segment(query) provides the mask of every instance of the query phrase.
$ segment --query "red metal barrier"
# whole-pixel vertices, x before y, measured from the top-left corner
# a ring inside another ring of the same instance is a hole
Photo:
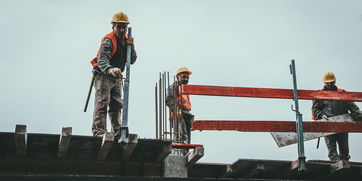
[[[284,89],[262,88],[238,87],[217,86],[195,85],[182,85],[181,90],[183,94],[198,95],[221,96],[245,97],[268,98],[293,99],[293,89]],[[309,90],[298,90],[298,99],[317,100],[340,100],[351,101],[362,102],[362,92],[345,92],[331,91]]]
[[[203,147],[203,145],[199,144],[194,144],[180,143],[172,143],[172,148],[190,148]]]
[[[202,120],[198,120],[193,122],[192,126],[192,130],[230,130],[248,132],[296,132],[296,121],[228,121],[214,120],[210,121]],[[362,132],[362,122],[327,122],[311,121],[303,122],[304,132]]]

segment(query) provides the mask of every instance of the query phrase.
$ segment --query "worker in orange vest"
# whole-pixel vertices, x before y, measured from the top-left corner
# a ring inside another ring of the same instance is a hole
[[[175,90],[177,91],[173,90],[178,87],[180,89],[179,85],[187,85],[189,81],[189,76],[193,73],[186,67],[182,67],[177,70],[176,75],[177,80],[174,84],[169,87],[168,93],[166,97],[166,104],[170,109],[171,111],[170,116],[170,120],[174,120],[174,117],[177,116],[178,122],[178,126],[180,133],[180,141],[184,143],[190,143],[191,139],[191,124],[195,116],[191,114],[191,103],[189,95],[180,93],[180,90]],[[175,102],[176,100],[176,110],[174,110]],[[176,98],[175,96],[174,94],[176,94]]]
[[[350,101],[323,100],[313,100],[312,111],[314,119],[318,120],[319,119],[323,119],[328,120],[328,117],[336,116],[344,114],[351,112],[352,117],[356,120],[360,119],[361,117],[358,106],[354,102]],[[328,150],[328,156],[331,161],[348,160],[350,159],[349,151],[348,138],[348,133],[337,133],[329,136],[325,136],[325,140]],[[334,73],[330,72],[326,72],[323,77],[324,85],[323,91],[338,91],[342,92],[345,90],[337,88],[336,83],[336,78]],[[339,155],[337,152],[337,142],[339,149]]]
[[[113,31],[109,33],[102,38],[102,41],[96,57],[91,62],[94,68],[93,70],[94,76],[94,87],[96,91],[95,96],[95,104],[93,117],[92,132],[94,136],[102,136],[106,132],[107,112],[107,108],[112,127],[112,132],[117,135],[121,126],[122,93],[122,73],[125,67],[127,54],[127,44],[132,44],[131,57],[131,64],[135,63],[137,56],[134,47],[133,38],[128,38],[127,34],[127,27],[129,23],[128,17],[124,12],[119,12],[114,15],[111,22]]]

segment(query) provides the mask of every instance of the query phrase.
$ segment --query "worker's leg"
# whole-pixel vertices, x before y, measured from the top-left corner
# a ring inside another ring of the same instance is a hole
[[[333,135],[325,136],[325,140],[328,150],[328,156],[331,161],[336,161],[340,159],[337,152],[336,145],[336,136],[334,133]]]
[[[110,94],[111,95],[109,107],[109,111],[108,111],[111,122],[112,128],[112,132],[115,134],[119,134],[119,132],[121,125],[121,119],[122,99],[122,79],[115,79],[113,82],[113,87]]]
[[[107,108],[110,98],[110,91],[111,87],[110,80],[103,75],[101,74],[97,74],[96,73],[94,82],[95,92],[95,104],[93,118],[92,131],[93,135],[100,135],[105,133],[106,131]]]
[[[188,139],[187,129],[187,125],[186,121],[188,120],[186,120],[184,115],[182,115],[180,120],[179,121],[179,129],[181,138],[181,142],[186,143]]]
[[[340,153],[339,155],[341,160],[349,160],[350,158],[349,151],[348,134],[349,133],[340,133],[336,134],[337,138],[337,142],[339,147],[339,153]]]

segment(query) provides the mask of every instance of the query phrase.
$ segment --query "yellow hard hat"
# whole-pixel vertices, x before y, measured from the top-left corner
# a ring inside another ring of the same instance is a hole
[[[323,77],[323,81],[326,82],[332,82],[336,80],[335,74],[332,72],[326,72]]]
[[[179,73],[185,72],[190,74],[191,76],[192,72],[186,67],[182,67],[178,69],[176,73],[177,76]]]
[[[128,16],[124,13],[123,12],[119,12],[115,14],[112,19],[111,23],[125,23],[129,24]]]

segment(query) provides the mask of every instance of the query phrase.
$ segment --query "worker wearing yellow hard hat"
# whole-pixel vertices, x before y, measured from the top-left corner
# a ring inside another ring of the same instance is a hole
[[[127,59],[126,51],[127,49],[127,45],[131,45],[131,64],[135,63],[137,57],[134,45],[133,38],[127,36],[127,27],[130,22],[127,15],[123,12],[119,12],[114,14],[111,21],[112,27],[112,32],[109,33],[102,38],[101,44],[96,57],[91,62],[94,68],[94,86],[96,91],[94,112],[92,130],[94,136],[102,136],[107,131],[106,129],[107,109],[109,115],[112,127],[112,131],[117,136],[121,126],[120,123],[120,116],[122,105],[122,72],[124,71]]]
[[[181,137],[179,141],[185,143],[190,143],[191,139],[191,125],[194,118],[194,115],[191,114],[191,101],[189,95],[180,93],[180,85],[187,85],[189,81],[189,76],[193,73],[186,67],[180,67],[176,72],[176,76],[177,80],[174,84],[170,86],[168,93],[166,97],[166,104],[170,109],[171,113],[170,114],[170,120],[174,125],[178,126],[179,133]],[[186,155],[188,153],[188,149],[182,150],[182,154]],[[176,110],[174,110],[175,108],[176,106]]]
[[[354,120],[361,120],[362,116],[357,105],[353,101],[322,100],[314,100],[312,107],[312,113],[314,118],[318,120],[319,119],[328,120],[332,117],[344,114],[351,113]],[[344,160],[348,161],[350,158],[349,152],[348,137],[348,133],[337,133],[329,136],[325,136],[325,140],[328,150],[328,156],[331,161],[335,161]],[[322,91],[333,91],[344,92],[344,90],[337,87],[336,84],[336,75],[332,72],[326,72],[323,76],[324,87],[323,87]],[[337,148],[337,142],[339,149],[339,153],[338,155]]]

